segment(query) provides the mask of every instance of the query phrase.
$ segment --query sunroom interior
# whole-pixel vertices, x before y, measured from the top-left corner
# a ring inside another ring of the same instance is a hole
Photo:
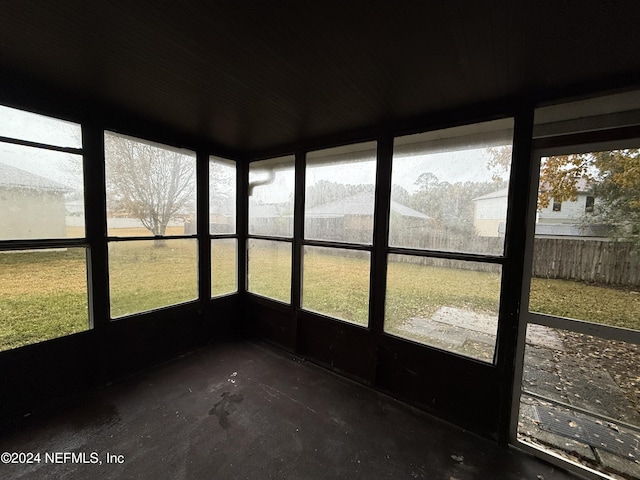
[[[222,387],[202,392],[212,407],[223,398],[231,412],[212,409],[226,435],[231,431],[243,370],[235,365],[238,345],[268,350],[294,369],[307,362],[320,373],[401,403],[420,422],[427,413],[506,451],[525,451],[546,478],[640,478],[640,450],[632,445],[625,450],[590,443],[587,427],[577,438],[543,425],[558,409],[582,421],[616,424],[618,443],[640,441],[640,402],[637,372],[609,373],[627,403],[615,412],[600,408],[611,396],[578,403],[568,363],[556,364],[562,384],[538,374],[555,353],[577,348],[558,331],[615,343],[630,366],[639,364],[640,268],[632,246],[622,254],[625,271],[593,277],[553,277],[541,264],[562,241],[614,249],[611,233],[578,234],[586,229],[568,221],[573,207],[591,214],[600,198],[578,190],[574,199],[541,204],[545,158],[587,158],[593,152],[624,152],[633,172],[640,160],[640,60],[636,2],[605,3],[449,2],[278,2],[271,4],[205,1],[98,3],[64,0],[57,2],[1,3],[0,64],[0,424],[10,442],[21,429],[34,428],[63,406],[191,354],[190,363],[206,350],[230,356]],[[578,294],[564,283],[537,283],[551,277],[596,289],[579,294],[601,303],[626,305],[623,314],[572,309]],[[415,478],[448,472],[451,478],[478,478],[479,470],[464,470],[462,456],[452,450],[447,459],[459,470],[421,470]],[[264,396],[282,398],[271,371],[260,385]],[[321,460],[304,466],[304,478],[324,478]],[[224,478],[239,478],[247,471],[226,468]],[[202,375],[222,375],[203,359]],[[577,444],[563,449],[554,438]],[[561,292],[543,297],[543,288]],[[275,479],[285,471],[269,470]]]

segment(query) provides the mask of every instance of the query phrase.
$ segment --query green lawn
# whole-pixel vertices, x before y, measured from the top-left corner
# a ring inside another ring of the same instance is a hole
[[[197,241],[193,239],[182,239],[178,240],[165,240],[157,247],[154,240],[142,241],[114,242],[109,244],[109,262],[111,313],[112,318],[198,299],[197,266]]]
[[[89,329],[88,328],[88,317],[85,251],[82,247],[60,251],[43,251],[24,253],[0,253],[0,350],[4,350]]]
[[[81,247],[62,251],[0,254],[0,351],[88,329],[85,252]],[[110,248],[110,281],[112,317],[119,316],[191,300],[197,297],[196,241],[187,239],[166,241],[163,247],[155,248],[152,241],[111,243]],[[392,332],[411,317],[427,318],[441,306],[462,308],[490,314],[497,313],[500,274],[393,262],[389,263],[386,308],[386,329]],[[303,277],[303,308],[363,325],[368,321],[369,258],[328,255],[317,249],[311,249],[305,255]],[[640,329],[640,295],[630,290],[602,287],[561,280],[532,279],[531,310],[630,328]],[[290,302],[291,267],[290,244],[283,241],[266,250],[264,242],[256,242],[250,250],[249,291]],[[235,242],[214,242],[212,253],[212,292],[216,295],[235,291]]]

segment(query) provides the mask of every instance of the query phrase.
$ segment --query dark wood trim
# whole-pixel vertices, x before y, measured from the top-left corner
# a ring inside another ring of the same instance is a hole
[[[197,196],[197,216],[196,221],[198,246],[199,298],[203,309],[208,309],[211,297],[211,244],[209,232],[209,220],[210,216],[209,211],[210,186],[209,177],[209,154],[205,151],[199,150],[196,154],[196,174]]]
[[[498,439],[501,444],[508,445],[509,437],[515,369],[515,358],[518,334],[520,303],[523,278],[523,266],[525,254],[525,246],[531,172],[531,152],[533,124],[533,110],[532,106],[518,113],[515,118],[511,173],[509,186],[507,218],[505,237],[505,250],[506,260],[503,264],[500,309],[496,344],[495,363],[498,370],[500,390],[499,397]]]
[[[64,147],[24,140],[1,136],[0,137],[0,142],[5,143],[28,147],[37,148],[45,150],[53,151],[78,155],[82,155],[84,149],[80,148],[68,147]]]
[[[89,123],[82,126],[82,137],[84,153],[83,163],[84,177],[84,199],[86,235],[89,245],[88,272],[89,311],[93,328],[99,329],[104,327],[110,320],[109,278],[108,265],[108,251],[106,217],[105,161],[104,152],[104,133],[100,125]]]
[[[387,263],[387,255],[389,224],[389,216],[391,201],[393,142],[393,137],[383,137],[378,140],[377,149],[375,208],[373,231],[373,249],[371,261],[371,267],[369,301],[369,326],[376,339],[384,332]]]

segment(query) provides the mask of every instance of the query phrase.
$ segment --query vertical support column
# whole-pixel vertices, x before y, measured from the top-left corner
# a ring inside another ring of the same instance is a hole
[[[294,197],[295,201],[294,206],[294,227],[292,245],[293,250],[292,255],[292,287],[291,296],[294,319],[293,331],[295,342],[294,351],[298,353],[298,313],[301,309],[302,295],[302,265],[304,230],[305,183],[305,178],[306,160],[304,151],[297,151],[295,154],[295,186]]]
[[[246,297],[247,285],[247,246],[248,224],[248,193],[249,171],[249,163],[247,159],[242,159],[237,161],[236,166],[237,170],[236,187],[237,196],[236,215],[236,224],[238,240],[238,253],[237,257],[238,265],[238,292],[242,301]]]
[[[512,396],[515,383],[515,367],[519,322],[519,317],[525,252],[527,220],[531,179],[531,154],[533,123],[533,106],[527,105],[515,115],[511,173],[509,191],[507,219],[505,238],[505,261],[502,274],[501,295],[498,335],[496,349],[496,364],[500,381],[500,413],[498,430],[499,442],[504,445],[508,445],[512,407]]]
[[[209,157],[207,152],[198,149],[196,157],[197,213],[196,226],[197,224],[198,256],[199,288],[199,299],[205,320],[208,318],[208,307],[210,303],[211,295],[211,243],[209,229],[209,220],[210,216],[209,209]]]
[[[370,281],[370,327],[376,339],[384,332],[385,295],[386,291],[387,257],[391,184],[391,177],[393,146],[393,137],[382,137],[378,140],[377,151],[377,162],[375,208],[373,239],[372,263],[371,267],[372,273]]]
[[[95,329],[100,329],[108,323],[110,307],[109,302],[108,249],[107,241],[105,173],[104,138],[104,130],[97,125],[86,123],[82,127],[84,186],[84,200],[86,235],[88,246],[88,280],[89,312],[90,324]]]

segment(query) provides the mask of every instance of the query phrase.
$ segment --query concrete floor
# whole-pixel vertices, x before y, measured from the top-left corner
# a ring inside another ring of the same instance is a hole
[[[461,480],[493,479],[560,480],[576,478],[524,453],[507,449],[420,412],[372,390],[356,384],[262,344],[241,341],[208,347],[96,391],[57,411],[32,415],[14,432],[5,432],[0,438],[0,452],[31,452],[32,456],[15,459],[32,461],[26,464],[0,464],[0,478],[59,479],[111,478],[124,479],[366,479],[391,478]]]

